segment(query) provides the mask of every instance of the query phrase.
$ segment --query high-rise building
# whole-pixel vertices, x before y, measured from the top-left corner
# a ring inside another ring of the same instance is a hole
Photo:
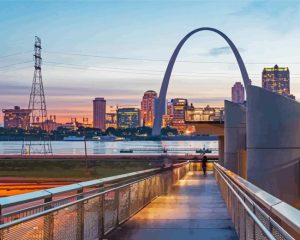
[[[102,130],[105,130],[106,111],[106,100],[103,98],[95,98],[93,101],[93,124],[94,128],[98,128]]]
[[[149,90],[145,92],[143,98],[141,102],[141,119],[143,126],[145,126],[152,127],[154,122],[155,106],[155,101],[157,98],[157,94],[155,91]]]
[[[185,112],[188,106],[188,100],[186,99],[180,98],[176,98],[171,100],[171,107],[169,104],[168,109],[169,107],[168,111],[170,111],[172,118],[172,127],[176,128],[179,132],[183,132],[186,130],[185,117]]]
[[[106,113],[106,129],[110,127],[117,128],[117,114],[115,113]]]
[[[140,110],[137,108],[121,108],[117,110],[117,122],[118,128],[135,128],[140,126]]]
[[[30,116],[31,111],[27,109],[22,109],[18,106],[15,106],[14,109],[3,109],[2,111],[4,114],[4,128],[21,128],[26,129],[29,127],[30,119],[29,114]]]
[[[286,67],[278,67],[278,65],[276,65],[272,68],[264,68],[262,74],[262,86],[263,88],[273,92],[295,99],[295,97],[294,96],[290,94],[290,73],[288,68]]]
[[[232,88],[232,92],[231,99],[232,97],[232,102],[237,103],[244,103],[245,99],[245,92],[244,87],[241,82],[236,82]]]

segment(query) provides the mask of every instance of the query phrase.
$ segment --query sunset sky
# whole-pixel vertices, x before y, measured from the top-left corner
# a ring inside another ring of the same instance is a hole
[[[33,46],[35,34],[42,39],[43,78],[49,115],[56,114],[61,121],[65,121],[72,117],[87,117],[91,120],[93,97],[104,97],[107,101],[107,105],[139,105],[144,92],[150,89],[158,92],[168,60],[177,44],[185,34],[198,27],[214,27],[223,31],[229,36],[239,49],[254,85],[261,86],[261,74],[263,67],[271,67],[277,64],[291,69],[291,92],[300,100],[300,0],[270,1],[235,0],[183,1],[168,0],[154,1],[0,1],[0,108],[12,108],[15,104],[27,109],[33,74]],[[241,81],[240,73],[232,53],[223,40],[215,34],[207,32],[201,32],[190,39],[181,51],[174,70],[168,93],[168,98],[179,97],[186,97],[197,106],[209,105],[222,107],[224,99],[230,99],[231,87],[235,81]],[[0,124],[4,120],[1,115]]]

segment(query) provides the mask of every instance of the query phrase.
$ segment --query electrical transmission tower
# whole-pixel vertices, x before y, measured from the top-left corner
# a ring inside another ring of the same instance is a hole
[[[29,133],[28,139],[24,138],[22,149],[22,155],[39,154],[44,154],[42,155],[52,154],[52,148],[49,133],[50,129],[49,124],[47,117],[47,111],[44,91],[42,78],[41,67],[42,63],[41,52],[41,39],[37,36],[35,37],[34,52],[34,73],[32,86],[30,96],[28,108],[29,116],[29,123],[27,129]],[[35,138],[39,135],[38,139]]]

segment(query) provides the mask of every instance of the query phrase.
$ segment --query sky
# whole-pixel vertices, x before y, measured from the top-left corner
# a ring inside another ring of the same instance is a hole
[[[43,61],[42,70],[44,87],[49,115],[56,115],[60,121],[66,121],[73,117],[87,117],[92,121],[92,100],[96,97],[104,97],[107,101],[107,106],[115,105],[124,106],[139,106],[144,92],[151,89],[159,92],[160,87],[168,61],[178,42],[190,31],[200,27],[214,27],[224,32],[235,44],[239,50],[254,85],[261,86],[261,74],[263,67],[271,67],[277,64],[284,67],[289,67],[291,74],[291,92],[300,101],[300,0],[219,0],[178,1],[174,0],[146,1],[53,1],[0,1],[0,109],[12,108],[15,104],[27,109],[33,75],[33,51],[34,37],[39,36],[42,41],[42,55]],[[221,37],[211,32],[200,32],[189,39],[181,50],[174,68],[168,91],[167,98],[182,97],[187,98],[197,106],[223,106],[224,99],[231,99],[231,86],[237,81],[242,81],[240,73],[232,52]]]

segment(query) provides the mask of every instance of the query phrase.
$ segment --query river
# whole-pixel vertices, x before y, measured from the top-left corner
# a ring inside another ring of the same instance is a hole
[[[185,141],[122,141],[110,142],[88,141],[86,142],[88,155],[119,155],[121,149],[133,149],[133,153],[129,154],[143,155],[152,154],[162,154],[162,149],[167,149],[168,154],[182,155],[183,154],[195,154],[195,149],[200,149],[204,148],[212,150],[211,155],[218,155],[218,141],[213,140],[205,141],[201,140],[197,141]],[[53,155],[85,155],[85,147],[83,141],[74,142],[58,141],[53,141],[52,143]],[[20,154],[22,147],[22,141],[0,141],[0,155],[11,155]]]

